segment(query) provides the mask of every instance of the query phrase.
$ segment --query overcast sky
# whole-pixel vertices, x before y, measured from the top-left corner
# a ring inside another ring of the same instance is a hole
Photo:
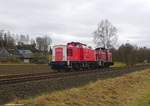
[[[92,45],[92,37],[93,37],[92,33],[96,28],[98,23],[103,19],[108,19],[112,24],[118,28],[119,43],[128,42],[142,46],[146,46],[150,47],[150,0],[0,0],[0,29],[9,30],[14,33],[23,33],[32,35],[32,37],[43,34],[47,34],[51,36],[53,40],[53,44],[60,43],[64,43],[70,41],[80,41],[84,43],[89,43],[87,44]]]

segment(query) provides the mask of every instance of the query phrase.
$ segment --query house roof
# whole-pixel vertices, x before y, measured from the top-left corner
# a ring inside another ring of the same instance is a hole
[[[4,48],[0,48],[0,58],[3,58],[10,57],[10,53]]]
[[[20,50],[19,48],[18,53],[20,58],[32,58],[33,54],[30,50]]]

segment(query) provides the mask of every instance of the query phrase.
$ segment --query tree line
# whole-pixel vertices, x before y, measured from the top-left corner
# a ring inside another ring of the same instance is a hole
[[[133,45],[129,43],[125,43],[127,44],[123,44],[117,49],[114,48],[110,49],[113,55],[113,61],[116,61],[126,63],[126,65],[131,66],[135,65],[139,63],[149,63],[150,61],[150,49],[145,47],[140,47]]]
[[[0,48],[13,49],[17,48],[16,47],[20,49],[23,48],[29,48],[33,50],[35,50],[35,49],[42,52],[48,52],[50,48],[50,46],[52,42],[52,41],[51,37],[50,37],[46,35],[39,36],[33,39],[32,37],[31,39],[29,35],[22,34],[18,35],[19,34],[13,34],[9,32],[11,31],[0,30]]]
[[[150,49],[145,47],[139,47],[135,45],[133,45],[129,43],[122,44],[117,48],[115,48],[115,44],[117,43],[118,33],[117,28],[113,25],[106,19],[107,20],[102,20],[98,25],[96,30],[94,32],[94,42],[96,45],[96,47],[100,47],[108,49],[112,52],[113,56],[113,60],[114,62],[116,61],[125,63],[129,66],[136,65],[134,64],[141,63],[145,63],[150,62]]]

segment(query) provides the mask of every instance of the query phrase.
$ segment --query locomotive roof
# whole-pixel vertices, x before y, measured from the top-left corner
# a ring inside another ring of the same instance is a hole
[[[63,45],[59,44],[61,45],[55,45],[52,47],[61,46],[65,46],[67,45]]]
[[[105,50],[109,50],[105,48],[97,48],[94,50],[100,50],[98,49]]]
[[[87,45],[79,42],[71,42],[66,44],[73,44],[78,45],[82,45],[86,46]]]

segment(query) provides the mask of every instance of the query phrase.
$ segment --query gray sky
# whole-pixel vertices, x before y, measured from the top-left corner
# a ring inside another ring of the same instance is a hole
[[[119,43],[127,42],[129,40],[130,43],[136,44],[140,46],[146,46],[150,47],[150,0],[0,0],[0,29],[9,30],[14,33],[26,33],[35,36],[43,34],[47,34],[51,36],[53,40],[53,44],[60,43],[64,43],[70,41],[80,41],[87,44],[92,45],[92,36],[93,31],[97,28],[97,24],[103,19],[108,19],[112,24],[118,28]]]

